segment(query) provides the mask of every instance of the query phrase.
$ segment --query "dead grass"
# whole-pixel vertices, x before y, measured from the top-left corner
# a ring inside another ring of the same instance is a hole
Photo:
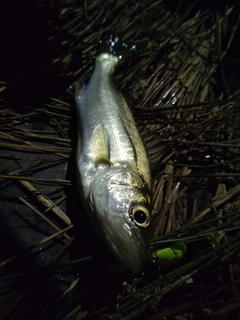
[[[71,310],[59,307],[69,304],[79,279],[75,278],[56,305],[60,309],[57,319],[84,319],[89,313],[93,318],[110,319],[152,319],[200,319],[217,318],[226,319],[229,313],[237,314],[239,302],[239,277],[237,271],[240,245],[239,226],[240,180],[239,163],[240,157],[239,92],[230,95],[226,79],[217,77],[216,71],[222,68],[222,61],[232,43],[239,21],[234,6],[225,5],[224,10],[201,9],[201,5],[192,4],[186,9],[168,7],[165,1],[158,0],[147,5],[143,2],[127,1],[84,1],[81,5],[72,0],[60,3],[40,1],[41,6],[50,6],[58,18],[51,40],[61,45],[62,50],[58,56],[53,57],[53,63],[60,67],[60,75],[67,87],[79,76],[87,82],[93,68],[97,42],[104,31],[113,29],[125,41],[136,43],[143,48],[140,53],[129,61],[116,75],[115,80],[118,86],[131,97],[142,136],[149,148],[151,165],[155,168],[153,180],[153,220],[150,243],[152,251],[169,246],[173,243],[184,242],[190,250],[181,263],[173,268],[152,270],[152,277],[126,275],[126,279],[113,306],[104,306],[100,311],[92,310],[82,311],[81,302],[74,303]],[[37,177],[33,170],[43,171],[46,165],[55,166],[69,161],[72,146],[69,136],[70,110],[73,106],[74,88],[70,87],[59,97],[49,97],[49,105],[35,111],[26,106],[27,112],[19,113],[10,108],[7,101],[1,100],[0,119],[0,148],[5,151],[0,154],[0,180],[15,185],[21,185],[26,192],[24,197],[20,196],[16,198],[53,228],[51,234],[32,246],[36,247],[55,238],[67,240],[58,256],[49,261],[50,265],[57,263],[75,239],[69,231],[73,226],[69,217],[59,206],[66,199],[65,195],[54,201],[39,188],[46,185],[56,189],[72,184],[69,180]],[[27,125],[37,122],[39,115],[43,115],[49,131],[31,130]],[[4,314],[3,319],[8,319],[8,315],[18,308],[27,293],[23,291],[16,302]],[[1,261],[0,268],[15,262],[17,257],[13,256]],[[0,81],[0,92],[4,92],[9,84]],[[19,168],[13,171],[8,170],[10,163],[14,163]],[[38,201],[33,204],[29,197],[29,193]],[[194,282],[187,285],[189,279]]]

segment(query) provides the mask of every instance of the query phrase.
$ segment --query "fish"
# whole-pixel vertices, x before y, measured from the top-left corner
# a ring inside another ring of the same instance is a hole
[[[101,38],[93,72],[87,85],[80,80],[77,82],[75,95],[78,129],[76,168],[78,190],[86,212],[95,231],[114,255],[120,261],[129,269],[140,274],[149,260],[148,231],[151,221],[151,173],[147,154],[132,113],[127,101],[114,83],[113,76],[117,67],[136,51],[136,46],[126,44],[116,35],[111,33],[103,36]]]

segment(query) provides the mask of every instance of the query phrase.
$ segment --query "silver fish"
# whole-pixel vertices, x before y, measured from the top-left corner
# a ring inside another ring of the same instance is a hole
[[[123,52],[130,49],[125,43],[121,43],[117,36],[110,35],[107,41],[102,40],[103,51],[97,56],[93,73],[87,85],[82,85],[81,81],[77,84],[75,98],[77,107],[78,121],[77,174],[80,194],[86,210],[90,218],[93,227],[115,256],[129,268],[135,272],[141,272],[148,258],[148,249],[146,233],[151,220],[150,208],[151,204],[151,176],[147,154],[130,110],[124,98],[114,84],[112,77],[116,67],[122,60],[124,56]],[[122,53],[118,54],[117,49]]]

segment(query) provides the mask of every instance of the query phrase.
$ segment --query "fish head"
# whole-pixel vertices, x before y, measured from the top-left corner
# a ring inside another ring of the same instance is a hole
[[[144,180],[136,173],[126,168],[112,168],[107,170],[95,180],[90,191],[89,204],[92,213],[90,219],[95,230],[116,257],[120,261],[133,271],[138,273],[142,271],[149,257],[148,253],[147,230],[151,220],[150,213],[150,192]]]

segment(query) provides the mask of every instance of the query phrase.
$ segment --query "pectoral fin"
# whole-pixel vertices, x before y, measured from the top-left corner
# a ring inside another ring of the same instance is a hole
[[[98,125],[94,130],[91,140],[91,148],[92,152],[93,160],[95,164],[105,164],[109,165],[110,163],[109,143],[108,138],[106,131],[102,125]]]

